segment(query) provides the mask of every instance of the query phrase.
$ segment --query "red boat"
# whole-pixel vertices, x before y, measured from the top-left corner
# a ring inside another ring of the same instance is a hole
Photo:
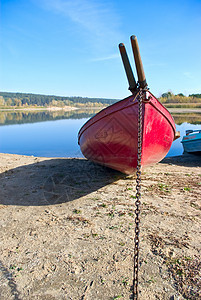
[[[138,150],[138,129],[139,101],[140,93],[142,96],[142,122],[141,139],[142,143],[141,150],[141,164],[142,168],[158,162],[164,158],[168,152],[174,139],[176,138],[176,132],[174,120],[168,111],[154,96],[147,88],[147,86],[136,37],[132,35],[131,40],[138,76],[138,85],[135,81],[124,45],[120,44],[119,46],[129,83],[129,88],[133,95],[118,102],[102,110],[83,125],[78,134],[78,142],[81,148],[83,155],[89,160],[122,172],[126,174],[132,174],[136,171]]]

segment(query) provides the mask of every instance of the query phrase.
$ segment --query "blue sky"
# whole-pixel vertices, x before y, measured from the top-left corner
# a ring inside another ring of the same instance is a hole
[[[175,94],[181,92],[187,95],[193,93],[201,93],[201,0],[192,0],[146,1],[126,0],[122,1],[116,0],[20,0],[1,0],[0,29],[0,91],[37,93],[53,95],[97,97],[121,99],[129,95],[128,86],[118,48],[120,41],[125,44],[134,69],[133,58],[130,43],[130,36],[134,34],[138,39],[146,77],[151,91],[158,97],[162,93],[170,90]]]

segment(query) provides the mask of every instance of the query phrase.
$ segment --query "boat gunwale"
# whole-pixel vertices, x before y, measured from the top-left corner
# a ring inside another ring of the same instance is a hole
[[[78,133],[78,144],[80,144],[80,139],[82,134],[90,127],[101,120],[107,116],[111,115],[117,112],[125,109],[138,103],[136,100],[139,94],[139,91],[137,91],[135,95],[132,95],[125,98],[115,103],[110,106],[103,109],[94,116],[91,118],[86,122],[84,124],[80,129]],[[174,137],[176,133],[176,127],[172,125],[174,124],[175,126],[174,120],[170,113],[156,97],[149,91],[148,91],[155,100],[156,98],[157,103],[163,108],[164,112],[159,109],[151,100],[145,101],[143,101],[145,104],[148,103],[152,105],[157,111],[163,115],[169,123],[171,126],[174,132]],[[130,100],[128,104],[125,106],[118,109],[112,111],[93,121],[92,124],[88,124],[94,117],[99,115],[100,114],[101,114],[110,107],[117,105],[117,104],[129,99],[130,97],[132,100],[133,101]],[[165,112],[167,112],[171,118],[171,122],[170,119],[166,116]],[[132,98],[133,96],[133,100]]]
[[[79,142],[80,136],[81,136],[83,132],[91,126],[105,117],[112,114],[117,112],[123,109],[121,108],[114,110],[116,111],[111,111],[111,112],[104,115],[98,119],[94,121],[93,122],[92,124],[88,124],[94,117],[98,117],[98,115],[103,113],[107,109],[117,105],[117,104],[122,102],[132,97],[132,96],[134,97],[132,101],[133,102],[135,101],[138,94],[137,92],[136,95],[132,95],[125,98],[116,102],[113,104],[103,109],[96,114],[83,124],[83,125],[80,129],[78,133],[78,144]],[[125,108],[129,107],[130,105],[134,104],[134,103],[130,103],[130,104],[124,107]],[[86,128],[83,127],[87,126],[86,127]],[[135,103],[136,104],[136,101]]]
[[[198,141],[201,140],[200,136],[199,138],[195,138],[194,140],[194,138],[192,139],[182,140],[181,143],[192,142]]]

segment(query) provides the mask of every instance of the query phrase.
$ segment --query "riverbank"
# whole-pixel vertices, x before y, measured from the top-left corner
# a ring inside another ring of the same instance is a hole
[[[84,159],[50,158],[43,158],[6,154],[0,154],[0,178],[1,182],[0,197],[0,222],[1,226],[0,263],[0,274],[1,278],[0,293],[2,300],[13,299],[83,299],[87,300],[98,299],[129,299],[131,293],[133,264],[134,204],[135,198],[135,176],[125,176],[117,172],[96,165]],[[142,176],[141,239],[140,248],[139,299],[196,299],[200,298],[199,291],[200,235],[201,179],[200,174],[201,158],[193,155],[165,158],[162,162],[144,170]]]
[[[0,108],[0,112],[4,112],[8,111],[8,112],[27,111],[50,111],[64,111],[83,110],[92,110],[90,109],[97,110],[101,110],[107,107],[105,106],[94,107],[96,106],[86,107],[77,107],[69,106],[59,107],[53,106],[51,107],[32,107],[20,108],[16,107],[12,108]],[[170,113],[201,113],[201,108],[174,108],[170,107],[172,108],[167,108]]]
[[[182,114],[187,113],[201,113],[201,108],[167,108],[170,113],[182,113],[180,114],[184,113]]]
[[[69,106],[59,107],[53,106],[49,106],[51,107],[25,107],[27,108],[23,107],[24,108],[16,107],[4,108],[0,108],[0,112],[9,111],[13,112],[22,111],[44,111],[42,110],[47,111],[61,111],[59,110],[67,111],[71,111],[79,109],[80,108]]]

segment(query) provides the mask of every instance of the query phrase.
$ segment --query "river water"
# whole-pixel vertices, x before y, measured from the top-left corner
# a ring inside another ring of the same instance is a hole
[[[0,112],[0,153],[6,153],[50,157],[82,157],[80,149],[77,143],[77,135],[80,128],[88,119],[94,115],[97,111],[93,110],[77,110],[72,112],[56,111],[52,112],[46,111],[35,111],[31,112],[25,111],[14,111]],[[167,156],[181,155],[183,151],[181,140],[187,129],[196,129],[201,128],[201,117],[199,113],[183,114],[178,113],[173,115],[175,122],[177,131],[180,131],[181,137],[173,142],[172,146]]]

